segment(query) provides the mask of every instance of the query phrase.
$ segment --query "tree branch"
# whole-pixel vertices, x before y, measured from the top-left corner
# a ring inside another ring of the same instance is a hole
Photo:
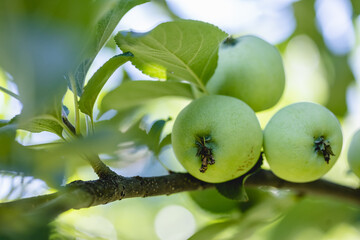
[[[260,170],[260,171],[249,177],[245,184],[247,186],[252,186],[256,187],[261,186],[273,187],[277,189],[286,189],[295,191],[299,193],[304,194],[318,196],[324,196],[355,204],[360,205],[360,189],[356,189],[348,187],[321,179],[319,180],[307,183],[294,183],[283,180],[275,176],[271,171],[265,170]]]
[[[0,204],[0,211],[6,208],[20,208],[24,211],[28,211],[32,209],[51,212],[54,218],[59,214],[68,210],[85,208],[105,204],[126,198],[145,197],[164,195],[168,195],[181,192],[211,188],[215,186],[214,184],[203,182],[185,173],[174,173],[169,175],[156,177],[132,177],[128,178],[117,175],[116,177],[91,181],[76,181],[69,184],[57,193],[19,200]],[[254,187],[262,186],[293,190],[299,193],[312,195],[325,196],[360,205],[360,190],[347,187],[324,180],[320,180],[309,183],[293,183],[282,180],[276,177],[271,171],[265,170],[259,170],[247,179],[245,186]]]

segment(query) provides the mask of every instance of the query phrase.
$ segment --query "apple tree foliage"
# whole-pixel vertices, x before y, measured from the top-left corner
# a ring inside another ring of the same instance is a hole
[[[334,196],[334,186],[327,182],[301,185],[291,184],[278,180],[268,172],[260,170],[261,158],[250,174],[228,182],[214,185],[201,182],[186,175],[173,173],[170,168],[167,176],[156,178],[123,178],[109,168],[115,169],[125,160],[121,153],[143,149],[152,156],[153,162],[146,167],[151,168],[171,144],[171,133],[166,130],[172,118],[149,120],[150,111],[148,106],[170,97],[192,100],[206,94],[205,86],[214,73],[217,65],[219,44],[229,35],[210,23],[176,18],[172,21],[163,23],[146,33],[123,31],[113,34],[115,28],[123,16],[132,8],[149,1],[145,0],[110,0],[106,1],[70,0],[1,0],[0,5],[0,89],[8,99],[21,102],[22,108],[19,114],[9,119],[0,114],[0,175],[5,176],[28,176],[44,181],[54,194],[9,202],[4,198],[0,204],[0,239],[46,239],[61,236],[65,239],[79,233],[68,226],[57,225],[56,217],[70,209],[84,208],[130,197],[165,195],[193,190],[187,197],[197,204],[193,211],[210,211],[210,218],[217,221],[209,221],[193,235],[190,239],[244,239],[270,224],[275,224],[268,232],[266,239],[294,239],[300,231],[311,230],[314,225],[322,235],[343,224],[349,227],[359,226],[359,204],[360,194],[355,190],[341,186],[335,186],[357,205],[348,205],[342,202],[304,196],[307,192],[316,194]],[[346,114],[345,90],[354,78],[347,62],[347,56],[335,56],[326,48],[324,41],[315,24],[314,1],[300,1],[292,4],[298,24],[293,36],[306,34],[314,40],[327,63],[330,85],[330,96],[326,106],[339,117]],[[131,62],[138,70],[155,79],[133,81],[125,73],[121,83],[110,91],[104,91],[104,87],[114,72],[127,62]],[[101,49],[114,41],[122,53],[109,58],[92,76],[88,76],[90,67]],[[44,131],[57,135],[59,140],[38,145],[22,145],[22,136],[27,133],[39,133]],[[77,168],[91,165],[99,179],[93,182],[72,181]],[[353,0],[354,13],[359,15],[359,4]],[[107,189],[121,185],[123,190],[112,192]],[[284,187],[295,188],[294,192],[276,190]],[[287,40],[277,46],[281,50],[287,44]],[[10,86],[16,86],[18,92],[10,91]],[[168,10],[161,0],[156,2]],[[252,188],[244,187],[247,182]],[[331,186],[327,190],[321,186]],[[6,104],[0,108],[8,109]],[[71,197],[66,195],[68,189]]]

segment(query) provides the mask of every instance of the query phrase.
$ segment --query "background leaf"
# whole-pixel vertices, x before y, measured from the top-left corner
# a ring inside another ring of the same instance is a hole
[[[236,227],[237,222],[232,219],[228,219],[223,221],[213,223],[208,225],[201,229],[189,238],[189,240],[204,240],[202,239],[212,240],[229,239],[224,232],[235,225]],[[225,234],[225,239],[224,237]]]
[[[27,122],[20,125],[19,124],[19,129],[25,130],[30,132],[37,133],[45,131],[53,133],[57,135],[62,138],[62,134],[63,128],[62,126],[57,119],[50,115],[44,115],[34,118]]]
[[[160,150],[157,152],[154,154],[158,155],[159,153],[159,151],[161,151],[162,148],[171,144],[171,134],[169,134],[165,136],[161,141],[158,148]]]
[[[14,125],[7,125],[5,126],[0,128],[0,165],[2,161],[3,162],[7,162],[5,160],[8,154],[9,155],[11,152],[12,142],[16,141],[15,140],[16,133],[16,129]]]
[[[96,29],[93,34],[90,42],[85,46],[83,60],[77,67],[74,73],[77,90],[78,95],[81,96],[83,92],[83,87],[86,75],[93,61],[98,53],[105,44],[110,37],[120,20],[129,10],[138,5],[148,2],[148,0],[116,0],[116,4],[98,21],[96,25]]]
[[[156,99],[161,97],[172,96],[182,97],[190,99],[193,99],[191,85],[185,83],[175,82],[151,81],[128,81],[123,83],[118,87],[112,91],[105,95],[101,103],[101,111],[105,112],[111,109],[122,111],[148,102],[151,100]]]
[[[0,128],[7,125],[9,122],[9,120],[0,120]]]
[[[245,189],[245,180],[252,175],[260,169],[263,163],[263,160],[262,153],[256,163],[248,172],[241,176],[233,180],[227,182],[216,184],[215,186],[219,193],[223,195],[223,196],[233,200],[237,200],[243,202],[247,202],[249,199]]]
[[[268,239],[271,240],[281,239],[285,238],[291,240],[303,238],[305,237],[301,237],[302,233],[309,232],[316,232],[319,234],[323,234],[335,229],[338,225],[353,224],[358,228],[360,211],[358,207],[350,204],[332,200],[333,199],[309,198],[304,198],[288,211],[286,215],[268,234]]]
[[[216,184],[216,188],[221,195],[223,195],[223,196],[233,200],[244,201],[248,201],[248,197],[245,190],[244,183],[245,179],[242,177],[223,183]]]
[[[148,133],[148,140],[146,143],[146,144],[150,150],[157,154],[158,153],[159,153],[161,149],[159,149],[160,145],[161,135],[167,121],[165,120],[158,120],[154,122]]]
[[[166,146],[169,139],[168,139],[170,135],[168,135],[162,139],[163,130],[167,122],[171,120],[170,118],[166,120],[160,119],[153,122],[148,132],[141,127],[143,119],[140,119],[125,132],[123,134],[128,141],[133,143],[132,147],[146,146],[155,156],[158,156],[164,146]]]
[[[297,22],[297,26],[293,35],[293,38],[297,36],[306,35],[310,37],[315,43],[319,50],[322,60],[325,64],[326,77],[329,87],[329,96],[326,103],[324,105],[337,116],[344,116],[347,112],[346,92],[349,86],[354,80],[354,76],[348,64],[349,53],[342,55],[337,55],[331,52],[329,48],[326,46],[324,37],[319,30],[319,25],[315,24],[317,23],[316,8],[314,7],[316,0],[311,0],[309,1],[298,1],[293,3],[294,12]],[[359,10],[359,6],[358,1],[352,1],[354,5],[354,10],[355,12]]]
[[[197,205],[203,209],[212,213],[216,213],[219,214],[224,213],[228,213],[235,210],[239,210],[239,205],[240,205],[238,201],[235,201],[225,197],[219,193],[216,189],[204,189],[206,190],[193,191],[189,192],[189,194],[191,198]]]
[[[185,80],[193,83],[203,89],[205,84],[213,74],[217,65],[218,51],[219,44],[228,36],[218,28],[210,24],[202,22],[190,20],[179,20],[177,21],[164,23],[159,25],[149,33],[143,34],[138,34],[130,32],[121,32],[116,35],[115,40],[122,51],[129,51],[133,53],[135,57],[130,61],[139,69],[146,74],[159,79]]]
[[[60,137],[62,138],[62,135],[63,127],[57,118],[52,115],[42,115],[32,118],[20,121],[18,125],[17,123],[18,121],[21,117],[21,115],[18,115],[11,119],[10,123],[12,123],[17,124],[17,127],[19,129],[35,133],[39,133],[45,131],[49,132],[54,133]]]
[[[35,178],[39,178],[47,182],[50,186],[57,187],[61,184],[64,178],[65,169],[64,166],[64,161],[60,155],[54,155],[50,152],[42,150],[35,150],[29,149],[15,141],[16,131],[15,125],[10,124],[4,127],[0,128],[0,169],[4,171],[20,172],[27,176],[34,176]]]
[[[96,21],[100,16],[104,6],[109,4],[107,2],[82,0],[75,1],[69,0],[56,0],[52,1],[42,0],[35,1],[17,0],[5,0],[0,2],[0,65],[6,72],[10,73],[18,87],[20,99],[23,105],[22,114],[29,117],[40,115],[53,110],[56,104],[56,111],[60,111],[59,105],[67,89],[67,81],[65,76],[75,68],[81,58],[81,50],[84,43],[88,41],[91,32]]]
[[[98,95],[103,87],[107,81],[118,67],[119,67],[130,59],[133,55],[130,52],[115,56],[110,59],[100,68],[97,71],[91,78],[84,89],[84,92],[81,97],[79,103],[79,107],[82,112],[88,115],[92,118],[93,116],[93,107]]]

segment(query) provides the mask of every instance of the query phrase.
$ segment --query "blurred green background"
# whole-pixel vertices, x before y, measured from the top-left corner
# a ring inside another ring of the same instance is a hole
[[[228,33],[236,36],[251,34],[259,36],[277,46],[282,55],[286,73],[286,89],[279,103],[273,108],[257,114],[263,128],[275,112],[289,104],[301,101],[317,102],[329,108],[338,118],[342,124],[344,143],[342,154],[334,167],[324,178],[350,187],[359,187],[359,179],[348,169],[346,154],[351,136],[360,126],[360,0],[303,0],[299,1],[289,0],[222,0],[155,0],[135,7],[122,18],[113,34],[121,30],[131,30],[139,32],[149,31],[160,23],[178,18],[195,19],[212,23]],[[223,198],[214,190],[140,199],[128,199],[92,208],[66,212],[52,223],[53,239],[165,239],[214,239],[305,239],[360,239],[360,208],[330,199],[300,196],[288,191],[265,189],[248,189],[249,202],[241,203]],[[124,176],[150,176],[168,174],[158,160],[174,171],[183,171],[182,167],[178,164],[170,147],[166,147],[157,157],[145,148],[125,148],[117,151],[117,160],[103,156],[111,167]],[[80,48],[88,35],[87,29],[97,17],[94,10],[81,11],[81,4],[89,4],[83,0],[73,14],[58,14],[60,19],[54,26],[67,25],[63,15],[70,22],[81,17],[81,24],[70,29],[64,28],[64,32],[48,33],[49,38],[59,38],[63,44],[47,53],[65,58],[67,54],[72,54],[73,48]],[[40,180],[9,172],[0,172],[0,200],[4,201],[41,194],[53,190]],[[42,92],[52,89],[37,80],[38,73],[29,71],[39,66],[30,67],[24,72],[16,72],[18,64],[26,65],[28,60],[37,56],[36,49],[29,55],[12,56],[1,48],[0,66],[9,69],[15,69],[11,74],[0,69],[0,86],[19,94],[25,89],[19,89],[13,78],[22,79],[24,75],[33,76],[30,80],[42,87],[38,90]],[[177,114],[189,102],[181,99],[170,98],[153,102],[145,106],[138,115],[148,113],[142,124],[147,131],[157,119],[173,118],[166,123],[163,135],[167,135]],[[0,119],[8,120],[19,113],[24,106],[31,113],[37,97],[24,95],[31,103],[23,106],[15,99],[0,91]],[[151,79],[137,70],[129,62],[116,71],[106,85],[98,102],[105,93],[117,86],[125,79],[140,80]],[[24,145],[39,144],[60,139],[55,134],[18,131],[17,140]],[[105,62],[120,51],[111,38],[94,60],[87,75],[86,80]],[[92,169],[85,164],[69,163],[66,181],[97,179]],[[69,120],[74,120],[72,95],[68,89],[63,102],[70,110]],[[25,31],[12,33],[21,37],[27,36]],[[12,24],[3,22],[0,27],[9,28]],[[106,4],[89,7],[106,9]],[[66,86],[60,85],[55,87],[66,92]],[[50,102],[54,93],[49,91],[48,96]],[[30,23],[26,30],[33,30]],[[73,35],[66,31],[77,31]],[[48,59],[44,64],[48,67]],[[54,67],[58,64],[54,59]],[[95,115],[99,112],[96,108]]]

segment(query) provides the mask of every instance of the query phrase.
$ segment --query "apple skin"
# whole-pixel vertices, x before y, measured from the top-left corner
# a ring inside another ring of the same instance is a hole
[[[358,130],[354,135],[352,138],[348,151],[348,153],[347,157],[350,168],[355,174],[357,176],[360,178],[360,130]]]
[[[342,133],[340,124],[337,118],[326,108],[318,104],[307,102],[300,102],[285,107],[276,113],[269,121],[264,130],[264,152],[271,169],[278,177],[291,182],[310,182],[318,179],[328,172],[335,163],[340,154],[342,147]],[[334,156],[330,154],[330,158],[327,164],[322,151],[315,152],[315,140],[322,136],[329,143]]]
[[[279,100],[283,93],[285,85],[285,74],[281,56],[276,48],[267,42],[255,36],[248,35],[234,39],[230,38],[226,40],[220,45],[219,52],[218,64],[214,74],[207,84],[206,87],[210,94],[226,95],[238,98],[246,103],[256,112],[267,109],[275,105]]]
[[[193,101],[182,110],[177,117],[174,123],[172,133],[172,144],[174,152],[178,160],[189,173],[195,177],[203,181],[214,183],[224,182],[238,177],[244,174],[254,166],[259,158],[262,145],[263,135],[259,122],[253,110],[246,104],[240,100],[232,97],[215,95],[211,95],[202,97]],[[201,157],[197,156],[198,148],[196,144],[196,138],[210,135],[211,139],[207,146],[211,147],[215,163],[209,166],[205,172],[200,172],[201,162]]]

